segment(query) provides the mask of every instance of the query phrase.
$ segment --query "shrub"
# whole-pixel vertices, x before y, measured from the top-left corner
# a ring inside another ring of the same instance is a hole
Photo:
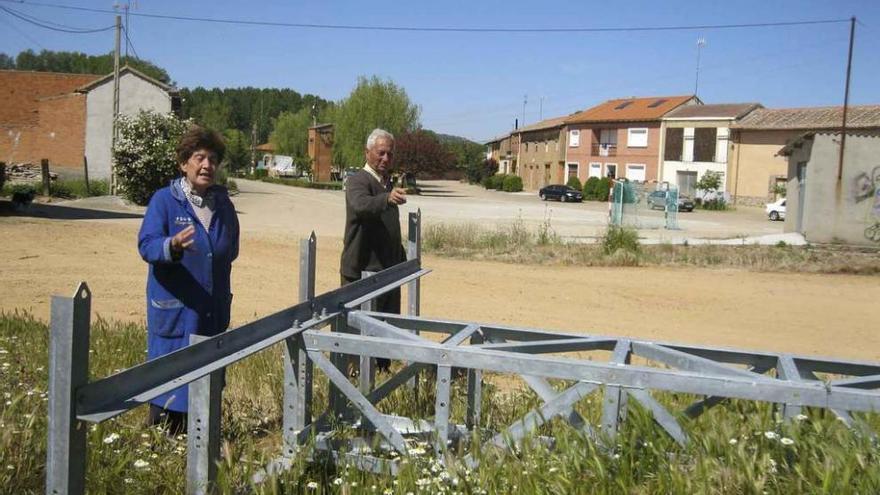
[[[585,183],[583,187],[583,193],[585,199],[592,200],[596,199],[597,194],[600,181],[599,177],[590,177]]]
[[[606,232],[602,242],[603,253],[607,255],[611,255],[621,250],[634,254],[639,254],[641,250],[638,238],[638,234],[635,229],[615,226],[610,226]]]
[[[162,114],[151,111],[141,111],[135,116],[120,115],[118,123],[119,137],[112,152],[116,161],[116,171],[121,192],[126,198],[139,205],[145,205],[156,190],[167,185],[171,180],[179,175],[179,166],[175,154],[175,149],[181,137],[189,126],[189,122],[179,119],[172,114]]]
[[[718,211],[727,210],[728,208],[727,202],[723,198],[711,199],[713,200],[702,201],[701,204],[702,209],[707,210],[713,210]]]
[[[64,181],[55,181],[50,183],[49,192],[50,190],[50,196],[54,197],[61,198],[69,199],[74,197],[72,190]]]
[[[508,175],[503,179],[503,183],[502,187],[505,192],[519,192],[523,190],[523,183],[521,177],[514,175]]]
[[[572,188],[577,190],[581,190],[583,186],[582,187],[581,181],[576,177],[574,176],[569,178],[566,185]]]
[[[507,175],[503,174],[497,174],[492,177],[493,185],[492,189],[497,190],[502,190],[504,181]]]
[[[268,170],[264,169],[255,169],[251,177],[258,180],[263,179],[268,177]]]
[[[482,178],[481,183],[481,184],[486,190],[492,189],[492,184],[493,186],[494,182],[491,176],[489,176]]]
[[[612,187],[612,181],[609,177],[605,177],[600,179],[596,187],[595,192],[595,199],[599,201],[606,201],[608,200],[610,188]]]

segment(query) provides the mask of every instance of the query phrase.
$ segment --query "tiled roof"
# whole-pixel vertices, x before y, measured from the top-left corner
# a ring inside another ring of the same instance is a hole
[[[755,110],[763,107],[758,103],[734,103],[730,104],[685,105],[677,108],[664,116],[663,120],[686,119],[696,119],[700,118],[711,119],[738,119],[743,117]]]
[[[788,130],[831,129],[841,127],[843,106],[829,107],[792,108],[786,109],[759,109],[752,112],[732,127],[737,128],[748,129]],[[880,105],[864,105],[862,106],[849,106],[847,114],[847,128],[880,128]]]
[[[564,123],[568,124],[577,123],[602,122],[651,121],[659,119],[672,110],[696,98],[693,94],[682,96],[660,96],[636,98],[627,98],[611,100],[569,117]]]
[[[561,126],[565,124],[566,120],[581,112],[578,112],[574,114],[543,120],[538,122],[521,128],[512,132],[517,133],[521,133],[549,129]]]
[[[37,125],[37,108],[39,99],[73,93],[77,88],[101,78],[101,75],[83,74],[67,74],[46,72],[0,70],[0,126]]]
[[[178,93],[177,89],[145,74],[127,65],[120,69],[120,75],[126,73],[130,73],[150,83],[171,94],[176,94]],[[113,79],[114,75],[115,74],[111,73],[104,76],[98,77],[94,80],[78,88],[77,91],[85,93]]]
[[[776,154],[778,156],[787,156],[791,155],[794,149],[799,148],[804,141],[812,138],[817,135],[840,136],[840,131],[829,130],[831,131],[813,131],[802,134],[788,140],[785,146],[780,149]],[[848,130],[846,134],[849,137],[863,137],[880,138],[880,131],[876,130],[867,131],[863,130],[858,130],[852,131]]]

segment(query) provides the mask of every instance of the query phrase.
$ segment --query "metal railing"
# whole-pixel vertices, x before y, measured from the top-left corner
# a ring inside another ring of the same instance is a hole
[[[613,157],[617,155],[617,145],[610,143],[593,143],[591,146],[591,154],[594,156],[600,156]]]
[[[85,492],[86,422],[99,422],[125,412],[183,384],[190,383],[187,458],[187,493],[205,493],[213,487],[219,456],[221,369],[280,342],[285,342],[283,398],[283,451],[254,480],[258,481],[289,468],[309,444],[330,454],[336,461],[374,472],[397,473],[403,460],[370,449],[377,446],[408,456],[408,438],[431,440],[440,459],[455,442],[470,442],[481,427],[483,372],[517,375],[544,403],[472,449],[463,461],[476,467],[475,448],[510,446],[557,417],[602,442],[614,439],[631,399],[650,412],[658,426],[680,444],[689,442],[681,418],[694,418],[730,398],[781,404],[784,417],[793,419],[804,406],[829,409],[848,425],[873,435],[866,423],[850,412],[880,412],[880,364],[648,341],[602,335],[580,334],[420,317],[420,277],[427,273],[420,261],[420,215],[409,214],[408,261],[341,288],[315,296],[315,235],[300,242],[299,304],[226,333],[208,338],[196,337],[189,347],[96,381],[88,382],[89,289],[82,283],[73,298],[53,297],[50,346],[49,430],[46,492],[52,494]],[[419,376],[432,380],[436,395],[432,420],[414,419],[381,412],[376,405],[402,386],[416,387]],[[373,312],[371,300],[405,284],[409,293],[405,315]],[[311,418],[315,365],[329,380],[329,407],[323,414]],[[677,416],[656,400],[651,390],[702,395]],[[578,402],[597,392],[603,393],[601,422],[594,428],[575,410]],[[454,380],[467,380],[464,424],[453,424],[450,414]],[[404,363],[377,385],[373,359],[386,358]],[[607,363],[581,356],[594,351],[612,355]],[[341,422],[353,428],[358,436],[336,435]],[[551,385],[550,378],[570,381],[561,392]],[[354,384],[346,373],[357,362],[360,372]],[[822,381],[819,374],[843,375]],[[577,357],[555,354],[578,352]],[[319,331],[329,324],[331,332]]]

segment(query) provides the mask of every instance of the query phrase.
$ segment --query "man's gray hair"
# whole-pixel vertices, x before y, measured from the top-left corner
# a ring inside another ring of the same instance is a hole
[[[375,128],[370,134],[367,139],[366,144],[366,149],[371,149],[375,145],[378,140],[382,139],[391,141],[393,144],[394,140],[394,136],[389,132],[379,128]]]

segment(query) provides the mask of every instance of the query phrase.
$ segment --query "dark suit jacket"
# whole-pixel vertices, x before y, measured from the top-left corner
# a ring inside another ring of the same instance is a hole
[[[367,171],[361,170],[346,181],[346,222],[340,272],[342,276],[351,279],[360,279],[362,271],[380,271],[406,260],[406,255],[402,246],[398,206],[387,203],[391,185],[384,187]]]

